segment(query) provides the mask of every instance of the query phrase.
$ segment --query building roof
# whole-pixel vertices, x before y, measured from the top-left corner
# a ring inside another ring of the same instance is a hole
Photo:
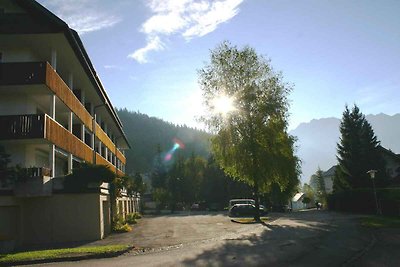
[[[293,203],[294,202],[300,201],[305,194],[301,192],[297,193],[296,193],[294,197],[292,199]]]
[[[335,175],[336,168],[337,166],[335,165],[333,166],[329,169],[327,171],[323,172],[322,176],[325,178],[326,177],[330,177]]]
[[[113,119],[120,130],[122,136],[130,149],[130,145],[123,130],[123,126],[101,82],[77,32],[69,27],[66,23],[47,9],[37,2],[33,0],[14,0],[13,2],[15,3],[25,10],[29,12],[29,15],[19,14],[15,14],[4,16],[0,22],[0,33],[17,33],[21,34],[38,33],[63,33],[68,41],[78,59],[85,71],[100,98],[107,108],[108,112]]]
[[[381,152],[390,157],[394,160],[400,162],[400,154],[396,154],[392,151],[383,147],[384,146],[379,145],[378,148]]]

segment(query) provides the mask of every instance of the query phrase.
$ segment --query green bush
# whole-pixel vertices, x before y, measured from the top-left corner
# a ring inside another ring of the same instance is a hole
[[[142,217],[142,215],[140,213],[136,212],[134,213],[135,219],[141,219]]]
[[[138,219],[142,219],[140,218],[142,217],[140,213],[136,212],[134,213],[127,214],[126,218],[126,222],[130,224],[136,224]]]
[[[136,220],[135,213],[130,213],[132,214],[127,214],[126,218],[126,222],[129,224],[136,224],[137,222]]]
[[[330,210],[350,212],[358,213],[375,214],[376,212],[376,207],[374,193],[371,188],[363,188],[361,189],[349,190],[335,193],[328,196],[328,207]],[[383,215],[389,215],[396,216],[400,215],[400,188],[383,188],[376,190],[377,194],[378,203],[381,209]]]
[[[130,232],[132,229],[132,227],[125,221],[121,215],[120,216],[116,216],[113,220],[113,232],[121,233],[126,232]]]

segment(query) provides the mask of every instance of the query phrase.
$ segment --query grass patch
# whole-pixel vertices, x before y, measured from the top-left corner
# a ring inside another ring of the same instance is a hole
[[[79,247],[74,248],[54,249],[23,252],[18,252],[7,254],[0,254],[0,263],[15,263],[27,261],[43,260],[50,259],[54,259],[68,257],[84,256],[93,255],[104,255],[116,253],[121,252],[128,249],[130,247],[126,245],[110,245],[108,246]]]
[[[400,218],[398,217],[375,216],[374,216],[369,216],[371,217],[366,217],[361,219],[361,225],[366,227],[375,228],[400,228]]]

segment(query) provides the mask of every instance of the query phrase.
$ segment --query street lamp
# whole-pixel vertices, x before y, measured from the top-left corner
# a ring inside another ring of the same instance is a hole
[[[378,203],[376,191],[374,179],[375,179],[375,175],[377,172],[377,170],[370,170],[366,173],[370,175],[372,181],[374,194],[376,209],[376,213],[379,215],[381,215],[381,211],[378,205]]]

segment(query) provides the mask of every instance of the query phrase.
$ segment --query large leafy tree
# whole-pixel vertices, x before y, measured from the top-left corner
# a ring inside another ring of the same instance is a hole
[[[248,184],[253,188],[257,209],[259,205],[259,193],[269,191],[273,185],[278,185],[283,192],[290,186],[298,187],[299,161],[294,154],[294,138],[287,133],[288,117],[288,94],[293,88],[282,80],[282,75],[273,71],[269,61],[257,54],[255,50],[249,47],[245,47],[241,50],[227,42],[223,43],[211,51],[211,60],[204,68],[199,71],[199,83],[201,87],[207,112],[203,120],[212,132],[216,134],[212,139],[212,150],[216,160],[226,173],[232,177]],[[259,220],[259,213],[254,217]]]
[[[334,190],[336,191],[366,187],[371,187],[371,181],[367,171],[373,169],[378,171],[376,179],[378,186],[384,186],[386,177],[385,170],[385,163],[383,158],[379,151],[378,147],[380,143],[377,139],[371,126],[359,109],[355,104],[351,110],[346,106],[340,126],[340,131],[341,135],[340,140],[337,146],[337,153],[338,166],[334,181]]]

